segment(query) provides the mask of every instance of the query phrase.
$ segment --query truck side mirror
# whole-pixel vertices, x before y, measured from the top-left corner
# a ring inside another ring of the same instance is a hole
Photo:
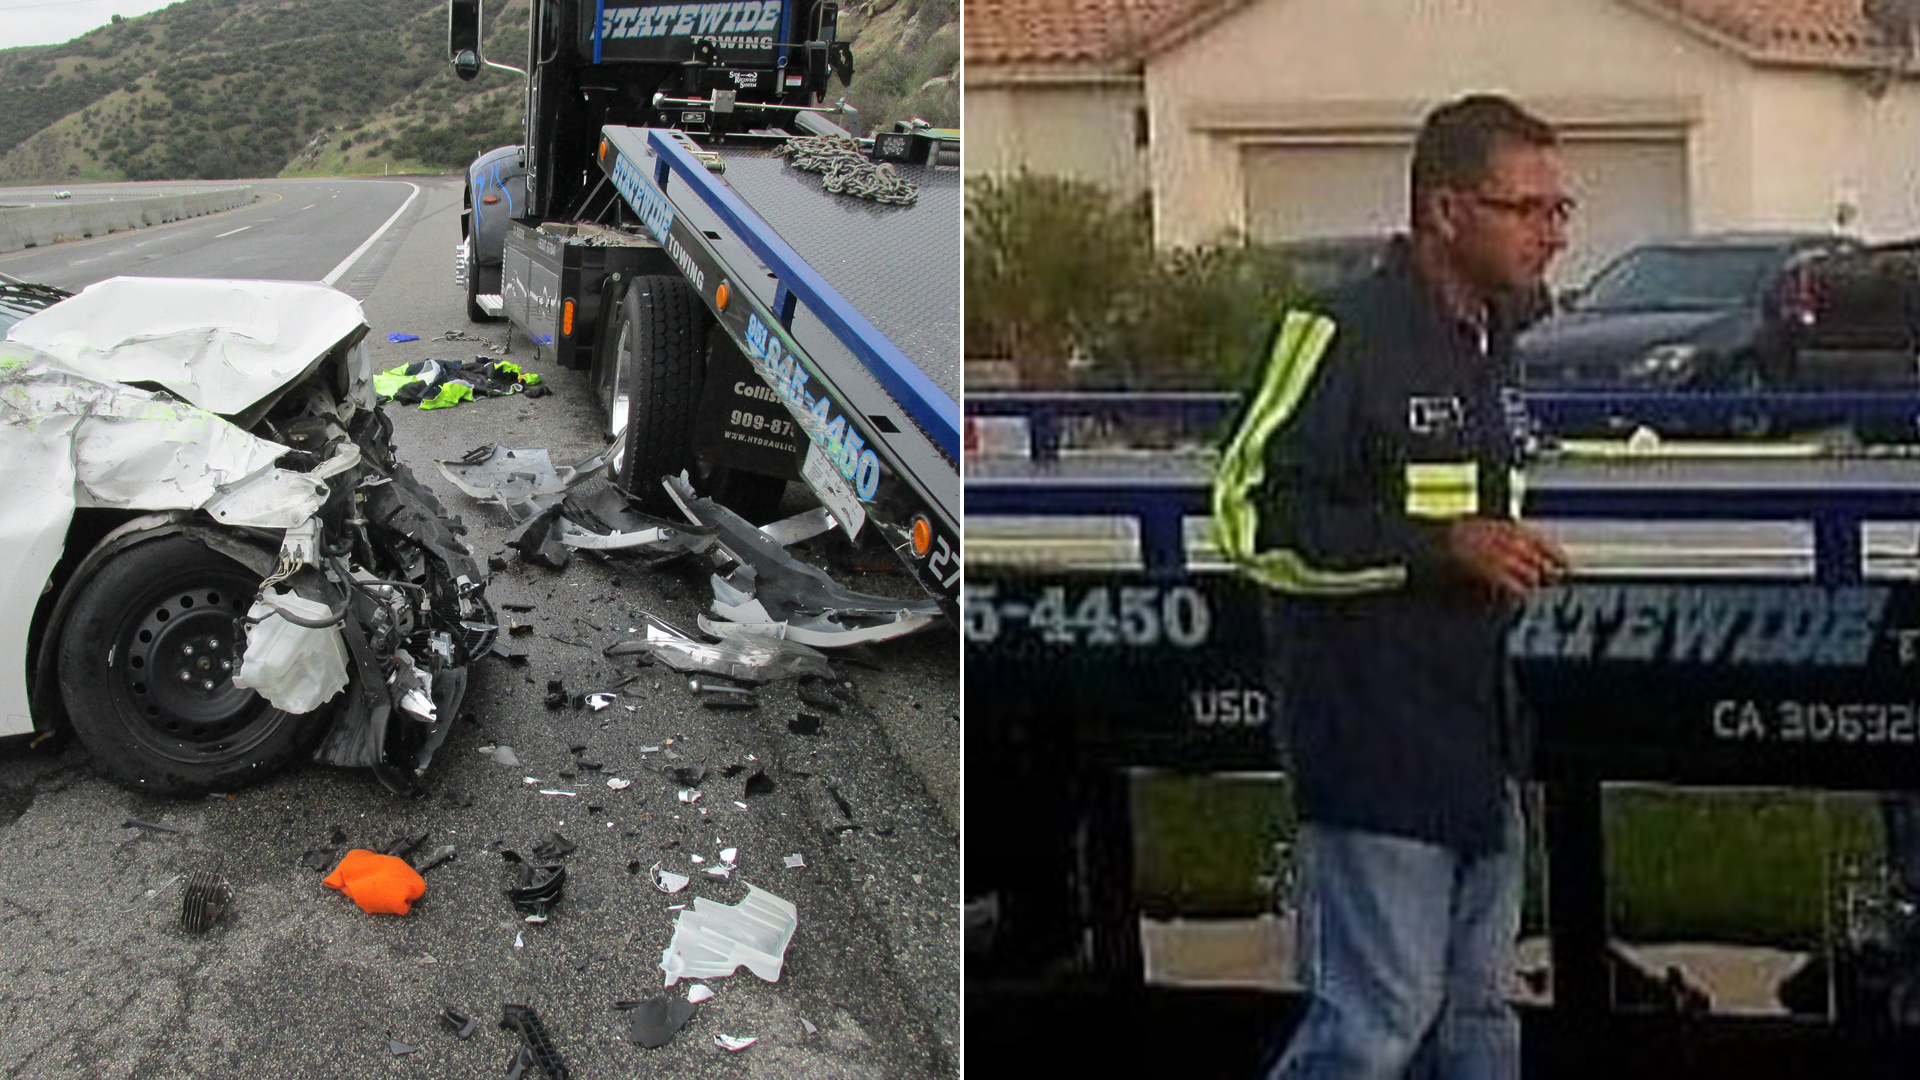
[[[481,13],[480,0],[448,0],[448,58],[455,62],[457,74],[463,79],[471,79],[478,71],[479,66]],[[471,71],[467,66],[471,56]]]

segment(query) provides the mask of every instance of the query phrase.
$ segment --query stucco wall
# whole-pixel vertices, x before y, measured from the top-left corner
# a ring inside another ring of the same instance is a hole
[[[1890,239],[1920,235],[1920,85],[1912,81],[1882,85],[1882,93],[1869,93],[1862,76],[1807,70],[1761,70],[1753,77],[1754,200],[1751,223],[1762,226],[1816,228],[1841,226],[1840,205],[1851,204],[1855,211],[1845,230],[1872,239]]]
[[[1265,140],[1410,139],[1424,111],[1441,100],[1477,89],[1509,93],[1568,130],[1603,138],[1607,133],[1664,132],[1684,136],[1689,153],[1689,206],[1695,222],[1739,220],[1752,204],[1750,69],[1744,60],[1657,17],[1605,0],[1260,0],[1147,62],[1146,91],[1154,136],[1150,156],[1156,199],[1156,236],[1163,243],[1195,243],[1243,228],[1245,203],[1238,145]]]
[[[1145,149],[1136,145],[1136,111],[1143,102],[1137,80],[1105,79],[1092,83],[996,80],[993,75],[969,68],[965,104],[964,163],[969,174],[1007,173],[1022,169],[1097,183],[1128,198],[1146,190],[1148,175]]]

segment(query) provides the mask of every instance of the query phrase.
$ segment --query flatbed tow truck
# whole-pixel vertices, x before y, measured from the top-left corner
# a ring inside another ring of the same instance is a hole
[[[1910,446],[1839,454],[1785,445],[1692,456],[1685,451],[1551,454],[1530,472],[1526,515],[1570,547],[1576,575],[1531,602],[1509,637],[1524,693],[1537,717],[1550,989],[1546,1003],[1522,1007],[1526,1076],[1909,1076],[1920,1033],[1890,1021],[1886,1003],[1840,977],[1821,990],[1822,1014],[1731,1014],[1630,996],[1609,931],[1602,785],[1618,783],[1890,793],[1920,791],[1920,459]],[[967,1010],[969,1063],[1011,1062],[1036,1040],[1099,1026],[1131,1037],[1076,1049],[1144,1074],[1163,1068],[1252,1076],[1260,1050],[1299,1017],[1300,995],[1268,986],[1174,984],[1150,981],[1136,873],[1133,779],[1142,774],[1271,773],[1284,767],[1285,688],[1270,675],[1261,590],[1225,567],[1203,537],[1209,456],[1205,451],[1061,449],[1077,417],[1149,419],[1216,432],[1235,406],[1229,395],[968,395],[969,420],[1020,417],[1030,441],[1021,453],[968,458],[968,569],[964,605],[970,757],[995,764],[969,774],[1023,799],[996,798],[975,779],[968,798],[970,834],[996,838],[969,853]],[[1674,397],[1624,406],[1695,414],[1698,421],[1754,403]],[[1619,410],[1617,395],[1534,398],[1534,413]],[[1841,404],[1914,421],[1920,398],[1895,393]],[[1830,395],[1773,395],[1769,409],[1832,413]]]
[[[831,75],[852,78],[852,52],[834,39],[838,8],[828,1],[613,7],[601,0],[544,0],[529,21],[527,144],[490,151],[471,166],[456,273],[475,319],[503,316],[553,363],[586,370],[604,411],[619,484],[643,511],[686,511],[694,485],[760,524],[789,480],[804,480],[848,539],[891,547],[929,598],[869,612],[836,598],[849,620],[821,630],[814,644],[870,639],[956,611],[959,582],[959,277],[961,229],[958,134],[908,122],[864,140],[828,119],[852,110],[818,104]],[[478,0],[451,0],[449,54],[463,78],[498,63],[481,58]],[[803,156],[868,196],[826,189],[820,176],[792,163]],[[686,473],[688,485],[676,490],[662,481]]]

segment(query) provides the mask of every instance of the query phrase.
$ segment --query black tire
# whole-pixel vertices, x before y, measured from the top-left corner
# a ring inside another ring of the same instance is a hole
[[[694,457],[692,442],[694,418],[704,380],[704,356],[709,317],[698,294],[683,280],[675,276],[657,275],[635,278],[621,306],[627,341],[616,357],[616,384],[631,387],[619,481],[644,511],[677,517],[677,509],[659,481],[661,477],[692,469]]]
[[[261,578],[247,567],[188,538],[175,535],[144,542],[110,557],[81,585],[59,641],[58,675],[65,706],[77,737],[87,746],[101,770],[132,789],[171,795],[230,790],[264,780],[288,763],[302,748],[327,708],[298,716],[273,707],[257,693],[231,684],[233,620],[250,608]]]
[[[495,321],[495,317],[488,314],[479,306],[480,282],[482,271],[475,256],[470,253],[466,277],[466,297],[467,315],[470,321],[477,324]]]

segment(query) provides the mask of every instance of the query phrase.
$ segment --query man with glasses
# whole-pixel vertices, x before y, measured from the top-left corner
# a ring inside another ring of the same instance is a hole
[[[1509,380],[1515,310],[1536,296],[1573,213],[1554,130],[1511,101],[1481,94],[1440,106],[1424,120],[1411,167],[1411,226],[1374,275],[1284,317],[1256,392],[1218,466],[1212,500],[1219,543],[1243,570],[1274,592],[1275,639],[1302,830],[1297,948],[1310,1008],[1270,1076],[1284,1080],[1375,1077],[1510,1078],[1519,1076],[1518,1022],[1503,996],[1522,894],[1523,836],[1516,780],[1528,752],[1504,646],[1508,623],[1529,594],[1567,569],[1563,551],[1517,521],[1523,413]]]

